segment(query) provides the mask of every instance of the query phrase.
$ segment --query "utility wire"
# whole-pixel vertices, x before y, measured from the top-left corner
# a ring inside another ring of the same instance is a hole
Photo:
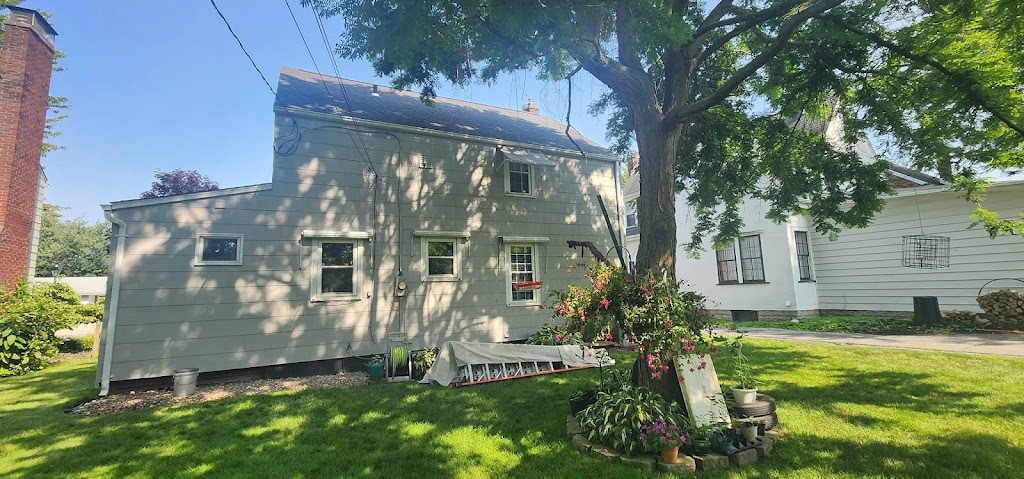
[[[275,97],[275,101],[277,95],[275,91],[244,46],[242,42],[233,29],[230,24],[217,5],[214,0],[210,0],[213,7],[221,18],[231,34],[237,42],[243,52],[250,61],[268,88]]]

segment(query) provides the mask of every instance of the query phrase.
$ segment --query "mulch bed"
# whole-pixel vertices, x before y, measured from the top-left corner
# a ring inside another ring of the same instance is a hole
[[[232,397],[271,393],[278,391],[296,391],[308,389],[323,389],[363,385],[368,383],[368,376],[363,372],[349,372],[332,375],[326,375],[295,378],[267,379],[214,384],[197,386],[195,393],[187,397],[173,398],[171,388],[139,391],[130,391],[113,394],[86,402],[71,408],[67,413],[86,415],[101,415],[148,408],[214,401]]]

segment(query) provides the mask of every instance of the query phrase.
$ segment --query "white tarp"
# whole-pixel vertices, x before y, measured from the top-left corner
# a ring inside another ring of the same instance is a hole
[[[560,362],[569,367],[613,365],[615,361],[608,357],[606,351],[567,345],[553,346],[495,343],[447,342],[440,349],[438,357],[420,382],[425,383],[436,383],[446,387],[459,377],[459,368],[471,364],[487,364],[533,362]]]

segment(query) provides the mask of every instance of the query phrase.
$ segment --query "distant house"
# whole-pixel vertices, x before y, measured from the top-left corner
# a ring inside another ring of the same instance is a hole
[[[575,135],[585,157],[564,134],[564,126],[537,113],[532,103],[520,111],[437,97],[433,106],[424,105],[414,93],[329,77],[323,83],[316,73],[284,68],[279,80],[271,183],[163,198],[119,201],[103,206],[113,225],[111,280],[108,287],[98,382],[103,383],[166,376],[178,368],[195,367],[205,372],[284,365],[335,364],[335,360],[384,352],[388,333],[405,332],[415,348],[439,345],[448,340],[503,341],[525,339],[549,317],[541,307],[548,292],[577,278],[566,269],[581,260],[580,252],[567,247],[568,240],[591,241],[604,251],[612,245],[596,196],[601,194],[613,219],[623,215],[617,158],[593,141]],[[519,289],[516,282],[544,281],[539,290]]]
[[[34,284],[47,284],[57,282],[63,283],[71,287],[79,296],[82,304],[96,304],[105,296],[107,289],[107,276],[89,276],[87,277],[70,277],[46,278],[38,277],[34,279]]]
[[[793,216],[780,225],[764,218],[770,207],[761,200],[748,200],[740,207],[745,228],[733,244],[716,251],[708,239],[699,260],[688,258],[681,248],[677,251],[677,278],[686,280],[692,288],[708,297],[709,306],[718,317],[740,320],[782,320],[832,314],[861,314],[886,317],[912,316],[914,296],[936,296],[942,310],[960,309],[981,312],[975,301],[979,289],[988,281],[1000,278],[1024,278],[1024,243],[1019,236],[990,239],[983,229],[967,229],[973,208],[936,177],[891,164],[887,174],[897,193],[886,198],[886,205],[865,228],[844,230],[835,242],[816,233],[808,216]],[[950,237],[949,268],[917,269],[902,266],[902,237],[921,234]],[[984,205],[1011,217],[1019,214],[1024,196],[1024,181],[994,184]],[[689,238],[695,221],[682,195],[676,202],[678,238]],[[628,212],[640,193],[640,175],[633,174],[624,188]],[[638,229],[627,229],[626,249],[635,256],[640,240]],[[866,140],[855,146],[863,161],[874,161],[874,151]],[[821,123],[804,127],[825,129],[834,136],[837,125]]]

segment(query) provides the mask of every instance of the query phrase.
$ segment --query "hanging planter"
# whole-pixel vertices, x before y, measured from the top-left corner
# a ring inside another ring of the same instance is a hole
[[[533,291],[539,289],[543,286],[543,281],[527,281],[523,282],[513,283],[513,289],[516,291]]]

